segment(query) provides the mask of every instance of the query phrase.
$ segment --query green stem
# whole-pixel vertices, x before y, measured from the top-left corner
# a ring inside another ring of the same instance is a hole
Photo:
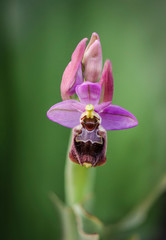
[[[66,202],[68,206],[72,206],[77,203],[82,203],[90,198],[93,194],[94,182],[95,176],[95,172],[96,172],[94,168],[87,168],[75,163],[71,162],[71,161],[68,156],[69,150],[68,151],[66,160],[65,173],[65,186]],[[72,137],[71,135],[70,139],[69,144],[71,143]]]

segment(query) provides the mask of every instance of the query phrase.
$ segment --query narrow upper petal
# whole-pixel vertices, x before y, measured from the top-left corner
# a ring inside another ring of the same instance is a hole
[[[98,104],[99,102],[101,91],[101,86],[97,83],[85,82],[82,84],[77,86],[76,88],[76,92],[79,98],[81,103],[86,104],[90,104],[94,105],[94,106]]]
[[[98,113],[103,112],[103,110],[107,107],[111,105],[111,101],[109,102],[104,102],[95,106],[95,111]]]
[[[101,45],[99,37],[97,33],[93,33],[91,37],[90,41],[85,50],[84,56],[82,62],[84,66],[84,76],[86,81],[95,82],[98,80],[101,73],[102,67],[102,54]]]
[[[71,99],[70,98],[70,96],[74,94],[76,85],[80,84],[83,82],[82,65],[82,60],[84,53],[87,40],[87,38],[84,38],[77,46],[75,50],[72,55],[71,60],[67,66],[64,72],[62,77],[61,88],[61,95],[63,100]]]
[[[112,69],[112,65],[110,60],[106,60],[104,66],[101,78],[99,82],[100,85],[101,83],[102,89],[101,97],[100,101],[102,102],[105,102],[112,101],[113,95],[113,78]]]
[[[104,108],[104,110],[99,113],[102,119],[101,124],[106,130],[118,130],[130,128],[134,127],[139,124],[135,116],[126,110],[121,107],[115,105],[111,105],[108,107]]]
[[[84,105],[79,102],[75,100],[67,100],[56,104],[51,107],[47,113],[47,117],[51,120],[60,124],[66,127],[71,128],[72,128],[80,124],[80,117],[82,113],[85,109],[85,105]]]

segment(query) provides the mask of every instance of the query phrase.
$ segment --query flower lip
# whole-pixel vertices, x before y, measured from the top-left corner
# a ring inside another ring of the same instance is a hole
[[[106,154],[107,139],[107,135],[105,130],[100,126],[98,126],[98,128],[91,132],[88,132],[85,128],[81,128],[78,126],[73,129],[72,134],[72,140],[69,154],[69,158],[74,162],[79,164],[83,166],[89,164],[94,167],[102,165],[106,162],[106,158],[105,154]]]

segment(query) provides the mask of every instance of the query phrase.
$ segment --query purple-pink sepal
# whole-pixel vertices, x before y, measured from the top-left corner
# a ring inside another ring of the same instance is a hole
[[[47,116],[49,119],[62,125],[69,128],[73,128],[78,125],[80,124],[80,117],[86,106],[77,101],[72,99],[70,100],[63,101],[54,105],[48,110],[47,115]]]
[[[99,112],[99,114],[102,120],[101,125],[107,130],[119,130],[126,129],[134,127],[138,125],[138,122],[135,116],[128,111],[123,108],[119,106],[114,105],[110,105]]]

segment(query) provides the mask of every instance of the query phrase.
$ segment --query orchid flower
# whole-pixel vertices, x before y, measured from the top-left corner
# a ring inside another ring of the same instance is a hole
[[[102,60],[101,46],[99,38],[97,34],[93,33],[90,41],[85,50],[85,46],[87,39],[83,39],[76,48],[73,54],[70,62],[64,72],[61,85],[61,93],[63,101],[52,106],[47,113],[49,119],[62,125],[69,128],[73,128],[72,133],[72,140],[69,154],[69,158],[74,162],[87,167],[92,167],[103,165],[106,161],[107,135],[107,131],[125,129],[135,127],[138,123],[138,122],[135,116],[121,107],[116,105],[112,105],[113,91],[113,83],[112,66],[110,60],[106,60],[102,74],[101,74]],[[79,100],[74,99],[70,99],[73,94],[77,94]],[[96,82],[99,78],[100,74],[102,75],[98,83]]]

